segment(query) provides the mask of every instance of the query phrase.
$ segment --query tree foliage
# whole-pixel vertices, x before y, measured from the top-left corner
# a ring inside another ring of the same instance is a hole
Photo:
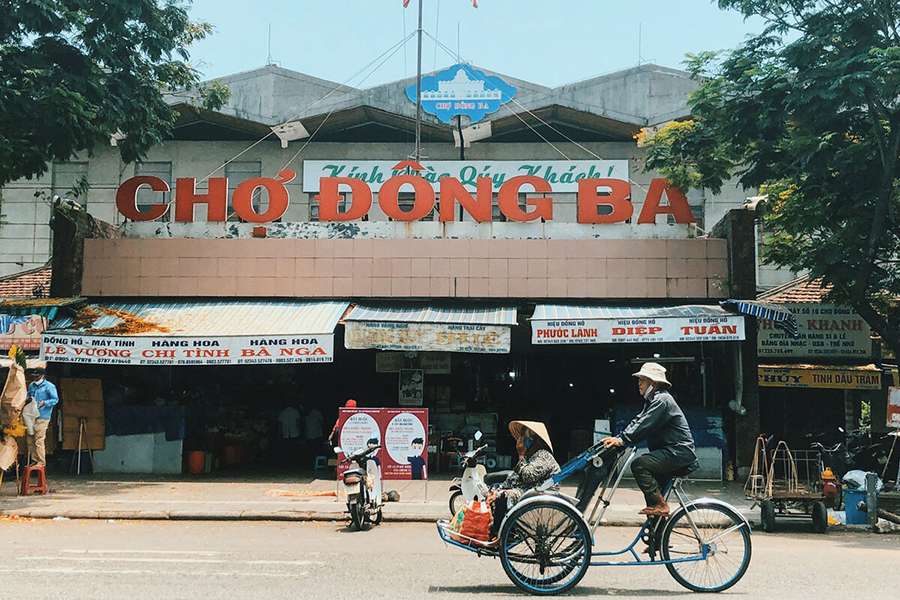
[[[198,83],[198,74],[188,63],[188,46],[212,31],[208,24],[190,22],[186,3],[171,0],[0,0],[0,185],[25,177],[30,178],[42,174],[53,160],[65,161],[81,150],[90,152],[97,144],[108,144],[111,136],[117,135],[122,159],[129,163],[142,157],[148,148],[168,137],[177,116],[162,98],[163,91],[193,87]],[[219,87],[201,91],[203,100],[210,108],[220,107],[228,95]]]
[[[765,215],[765,261],[797,271],[805,271],[833,286],[832,300],[852,305],[896,352],[900,345],[900,154],[900,1],[890,0],[719,0],[720,7],[764,18],[767,26],[735,50],[689,56],[688,68],[700,85],[690,98],[692,120],[663,126],[656,134],[647,131],[641,140],[648,149],[648,168],[660,170],[678,186],[718,190],[734,176],[741,185],[767,196]]]

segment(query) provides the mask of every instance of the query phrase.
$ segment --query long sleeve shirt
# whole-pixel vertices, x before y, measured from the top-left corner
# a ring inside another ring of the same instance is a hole
[[[39,419],[46,420],[50,420],[52,413],[53,407],[58,404],[59,400],[56,386],[44,378],[41,382],[32,382],[28,387],[28,395],[32,397],[38,407],[39,413]]]
[[[687,449],[693,453],[695,448],[690,428],[686,418],[672,395],[666,391],[656,390],[649,399],[645,399],[642,410],[618,436],[628,445],[633,446],[645,441],[651,451],[666,447],[674,449]]]

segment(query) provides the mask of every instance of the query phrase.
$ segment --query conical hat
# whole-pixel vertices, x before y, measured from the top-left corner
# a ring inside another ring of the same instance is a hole
[[[520,437],[523,429],[529,430],[544,442],[552,453],[553,449],[547,428],[544,423],[531,421],[511,421],[509,425],[510,432],[513,436]]]

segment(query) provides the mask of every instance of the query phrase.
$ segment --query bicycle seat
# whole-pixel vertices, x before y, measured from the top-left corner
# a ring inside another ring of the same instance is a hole
[[[688,466],[678,469],[671,474],[675,477],[683,478],[688,476],[692,473],[699,469],[700,466],[699,461],[696,460]]]

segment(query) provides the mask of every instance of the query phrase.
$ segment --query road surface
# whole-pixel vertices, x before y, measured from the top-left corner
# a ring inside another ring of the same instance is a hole
[[[361,600],[421,598],[426,594],[435,599],[489,599],[520,595],[508,581],[498,561],[444,547],[428,524],[387,524],[367,532],[348,532],[341,523],[199,522],[3,520],[5,560],[0,567],[4,597],[18,600],[47,599],[242,599],[320,598]],[[746,577],[727,595],[750,598],[883,598],[889,580],[896,578],[900,557],[900,535],[836,532],[825,535],[808,534],[799,525],[791,532],[774,534],[754,533],[752,562]],[[572,595],[638,598],[693,594],[679,587],[663,567],[619,568],[592,568]],[[602,543],[624,544],[633,530],[613,527],[600,532]]]

